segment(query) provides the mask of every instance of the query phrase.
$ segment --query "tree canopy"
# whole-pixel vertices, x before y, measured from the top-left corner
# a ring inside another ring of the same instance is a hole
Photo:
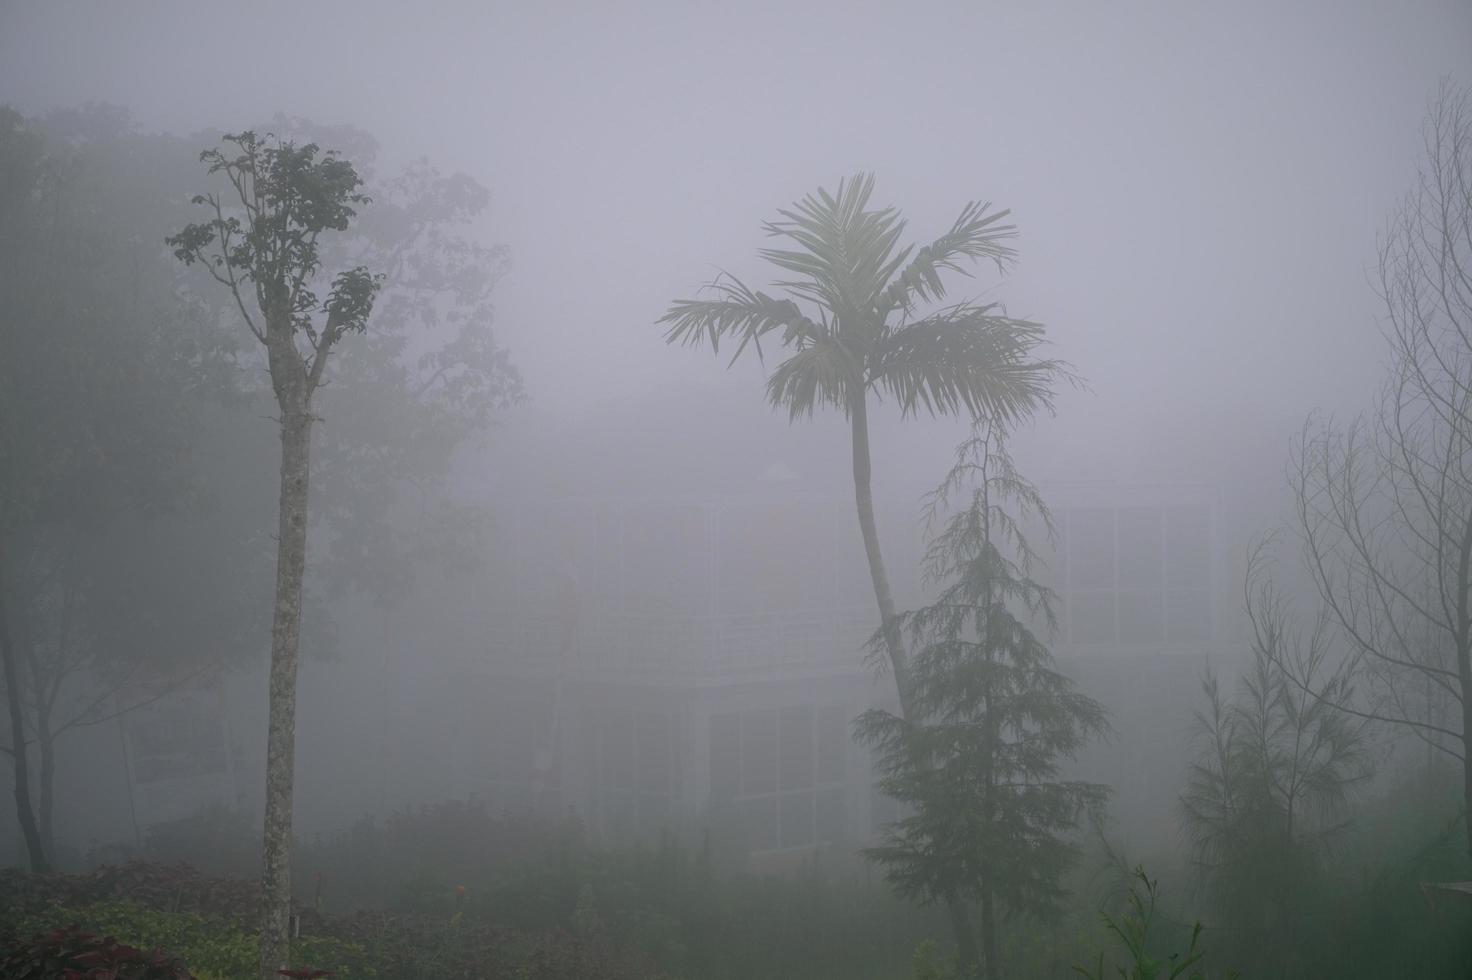
[[[969,275],[968,263],[989,259],[1000,272],[1013,260],[1016,228],[987,203],[967,203],[949,230],[925,246],[900,243],[907,224],[895,208],[869,208],[874,185],[873,175],[860,174],[840,182],[836,192],[817,190],[764,225],[765,232],[796,247],[761,249],[759,255],[791,276],[772,283],[789,296],[773,296],[725,272],[707,284],[710,299],[675,301],[663,318],[669,342],[694,346],[708,343],[717,354],[723,341],[734,344],[733,363],[749,348],[762,356],[762,341],[775,339],[789,355],[772,370],[767,386],[768,399],[796,419],[824,406],[851,413],[855,399],[869,390],[894,399],[904,414],[952,415],[962,412],[1011,424],[1051,405],[1053,383],[1066,366],[1057,360],[1035,357],[1044,339],[1041,324],[1008,316],[1000,305],[964,301],[926,312],[948,297],[947,274]]]

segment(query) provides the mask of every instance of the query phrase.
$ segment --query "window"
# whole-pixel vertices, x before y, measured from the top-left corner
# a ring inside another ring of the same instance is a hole
[[[833,601],[833,524],[830,504],[793,501],[761,505],[729,505],[716,514],[716,601],[721,614],[746,615],[829,607]]]
[[[1059,560],[1055,567],[1063,599],[1064,639],[1077,646],[1106,645],[1147,646],[1207,640],[1211,635],[1210,567],[1211,513],[1204,505],[1148,506],[1133,504],[1116,508],[1078,507],[1059,514]]]
[[[1208,586],[1209,572],[1208,556],[1209,514],[1202,508],[1171,507],[1165,511],[1166,568],[1168,587],[1175,588],[1203,589]]]
[[[1163,582],[1162,543],[1163,539],[1162,516],[1160,510],[1148,508],[1126,508],[1117,513],[1118,584],[1121,589],[1158,590]]]
[[[554,733],[557,693],[553,681],[533,678],[499,677],[487,684],[465,684],[459,689],[464,700],[459,723],[469,754],[473,791],[484,794],[495,809],[519,809],[537,804],[536,793],[551,794],[558,790],[557,761],[552,754],[556,745]]]
[[[777,773],[778,745],[777,714],[774,710],[743,713],[741,732],[741,790],[743,796],[759,793],[769,793],[778,789]]]
[[[668,710],[609,709],[594,712],[586,728],[585,749],[593,776],[595,822],[611,837],[652,836],[669,827],[674,815],[679,786],[677,747],[679,743],[679,714]]]
[[[848,733],[848,712],[844,705],[827,705],[819,709],[816,722],[816,769],[815,782],[824,783],[842,782],[844,778],[845,758],[849,742]]]
[[[692,610],[705,610],[708,606],[708,557],[710,551],[707,514],[704,508],[694,505],[656,504],[630,504],[622,514],[618,545],[624,611],[633,615],[678,617]]]
[[[814,712],[811,706],[782,709],[779,713],[778,733],[779,737],[779,787],[784,790],[805,788],[813,785],[814,729]]]
[[[1068,618],[1071,637],[1075,643],[1089,645],[1114,643],[1116,634],[1115,611],[1115,595],[1111,592],[1080,592],[1068,594]]]
[[[1118,625],[1118,640],[1121,644],[1132,645],[1158,644],[1164,640],[1162,594],[1157,590],[1142,590],[1120,591],[1117,601]]]
[[[1069,524],[1069,587],[1075,591],[1112,590],[1115,583],[1115,567],[1114,554],[1115,538],[1114,511],[1102,509],[1080,509],[1071,512]]]
[[[715,714],[711,719],[711,795],[713,807],[735,806],[752,852],[800,847],[839,840],[845,836],[845,760],[847,749],[847,708],[843,705],[806,705]]]
[[[718,806],[728,803],[740,795],[741,775],[741,747],[740,743],[741,717],[736,712],[712,716],[711,724],[711,757],[710,772],[712,801]]]
[[[817,790],[815,794],[815,828],[816,836],[819,841],[840,841],[846,837],[846,790],[844,786],[838,785]]]

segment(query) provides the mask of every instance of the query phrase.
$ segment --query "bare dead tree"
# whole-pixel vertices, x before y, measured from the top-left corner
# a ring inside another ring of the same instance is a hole
[[[1472,90],[1446,83],[1432,101],[1424,126],[1425,158],[1416,184],[1392,219],[1378,249],[1378,288],[1384,307],[1384,335],[1390,351],[1390,370],[1375,411],[1346,425],[1312,418],[1305,426],[1289,470],[1296,495],[1297,520],[1308,569],[1336,629],[1346,641],[1358,686],[1319,694],[1357,717],[1393,725],[1462,763],[1466,812],[1472,816],[1472,161]],[[1468,850],[1472,853],[1472,820],[1468,820]]]

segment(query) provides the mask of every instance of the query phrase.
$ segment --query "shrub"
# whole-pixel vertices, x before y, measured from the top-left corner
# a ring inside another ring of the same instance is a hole
[[[119,942],[110,936],[100,936],[83,931],[76,925],[34,935],[28,939],[11,938],[4,941],[0,959],[0,975],[12,980],[195,980],[182,961],[157,949],[147,952]]]
[[[77,906],[47,905],[30,910],[13,928],[21,934],[47,928],[58,922],[72,922],[93,933],[117,936],[140,947],[168,949],[201,978],[248,978],[258,975],[258,946],[255,936],[226,920],[206,917],[195,913],[162,911],[126,902],[107,902]],[[358,943],[322,936],[303,936],[292,942],[292,961],[330,969],[339,980],[367,980],[379,976],[373,956]],[[11,974],[0,972],[8,980]]]
[[[84,874],[31,875],[19,869],[0,869],[0,895],[6,896],[2,911],[8,919],[21,912],[51,904],[72,907],[125,902],[131,905],[160,910],[194,912],[205,916],[225,918],[247,927],[254,922],[259,910],[259,892],[254,880],[208,878],[189,865],[159,865],[135,861],[122,865],[104,866]]]
[[[1136,869],[1134,876],[1136,883],[1129,893],[1129,911],[1119,918],[1104,913],[1104,924],[1124,948],[1126,965],[1114,968],[1122,980],[1207,980],[1207,975],[1200,965],[1206,951],[1200,947],[1200,937],[1203,927],[1198,921],[1191,931],[1189,946],[1185,953],[1173,952],[1163,955],[1155,951],[1150,932],[1155,920],[1158,891],[1157,883],[1146,875],[1143,869]],[[1101,951],[1094,969],[1075,966],[1075,971],[1089,980],[1104,980],[1109,975],[1105,968],[1105,954]],[[1229,972],[1228,978],[1237,976]]]

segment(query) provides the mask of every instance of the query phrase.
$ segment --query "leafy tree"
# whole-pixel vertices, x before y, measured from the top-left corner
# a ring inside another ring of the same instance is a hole
[[[120,110],[91,107],[34,122],[0,109],[0,206],[8,233],[0,241],[0,282],[9,314],[0,324],[0,628],[10,733],[5,750],[16,762],[17,811],[34,868],[54,861],[56,741],[70,731],[117,717],[165,691],[183,676],[232,659],[243,649],[242,614],[249,606],[248,588],[204,589],[227,568],[238,577],[251,566],[251,550],[237,523],[196,520],[206,506],[201,446],[217,438],[210,411],[236,391],[231,352],[220,333],[176,294],[174,272],[162,249],[138,247],[168,216],[168,170],[179,148],[173,140],[140,132]]]
[[[855,722],[859,739],[877,750],[882,790],[914,811],[887,828],[882,843],[867,852],[886,869],[887,878],[907,897],[947,901],[964,968],[1000,978],[996,932],[997,906],[1010,913],[1052,914],[1064,895],[1059,879],[1078,854],[1067,836],[1084,812],[1098,813],[1106,802],[1107,787],[1059,778],[1059,761],[1072,757],[1088,739],[1107,732],[1105,710],[1054,668],[1052,657],[1033,625],[1054,626],[1053,594],[1031,576],[1036,557],[1021,528],[1034,517],[1051,531],[1051,516],[1039,494],[1015,469],[999,426],[982,422],[958,451],[956,464],[931,499],[931,518],[942,526],[927,553],[927,579],[945,585],[934,603],[898,616],[898,626],[915,648],[908,714],[871,709]],[[981,912],[981,955],[961,899],[976,900]],[[943,519],[949,499],[964,491],[965,507]]]
[[[279,115],[262,126],[297,144],[335,145],[349,152],[371,202],[345,230],[319,243],[324,267],[361,262],[382,273],[370,330],[333,353],[325,385],[316,397],[317,414],[330,422],[313,430],[312,487],[309,521],[313,558],[307,569],[309,584],[329,596],[362,593],[381,606],[399,605],[411,595],[417,571],[430,566],[460,574],[481,559],[479,532],[490,519],[484,501],[456,498],[447,480],[458,454],[488,431],[501,411],[525,399],[523,380],[508,352],[495,341],[492,291],[510,265],[508,249],[484,244],[467,230],[485,213],[491,195],[465,174],[445,174],[422,158],[387,176],[377,174],[378,142],[363,130]]]
[[[334,424],[324,428],[319,473],[324,492],[322,522],[330,531],[328,578],[334,590],[362,590],[380,603],[400,601],[410,594],[416,569],[431,567],[458,574],[482,560],[480,533],[491,519],[484,501],[458,499],[449,491],[448,478],[457,454],[491,426],[499,413],[525,399],[522,376],[492,331],[491,292],[509,263],[505,248],[483,245],[462,231],[488,207],[488,191],[463,174],[444,174],[420,160],[389,179],[370,183],[375,204],[345,243],[384,271],[384,284],[375,308],[373,329],[339,356],[323,405]]]
[[[290,909],[290,868],[296,685],[306,551],[313,399],[323,382],[329,358],[347,334],[364,332],[381,280],[359,265],[335,275],[324,301],[315,292],[322,269],[318,241],[325,232],[344,232],[368,198],[360,192],[361,179],[351,163],[310,143],[299,145],[247,132],[225,135],[222,146],[200,154],[210,173],[224,175],[229,190],[194,197],[213,214],[206,221],[189,225],[166,241],[184,264],[201,263],[228,292],[248,330],[265,351],[278,409],[281,446],[277,569],[272,632],[261,943],[261,974],[268,979],[287,965]]]
[[[902,707],[907,711],[911,699],[908,660],[881,552],[872,501],[868,413],[870,398],[892,397],[904,416],[969,414],[1008,424],[1051,406],[1052,384],[1067,371],[1061,362],[1035,357],[1044,332],[1038,323],[1008,317],[998,305],[966,301],[926,312],[922,309],[946,299],[945,276],[976,260],[993,260],[1000,272],[1013,257],[1014,226],[1004,223],[1008,211],[992,212],[988,204],[968,203],[949,230],[927,246],[899,245],[906,223],[894,208],[869,209],[874,178],[861,174],[840,183],[836,195],[820,189],[764,225],[767,233],[796,247],[762,249],[759,255],[793,277],[775,283],[787,297],[770,296],[725,273],[706,285],[713,298],[675,301],[659,322],[668,324],[667,342],[698,346],[708,341],[717,354],[722,340],[735,344],[732,364],[749,348],[761,355],[761,343],[774,337],[791,353],[768,377],[767,398],[795,420],[823,407],[843,411],[851,426],[853,475],[858,516],[886,647]]]
[[[363,192],[373,202],[336,234],[316,239],[317,257],[326,268],[363,263],[379,270],[371,327],[352,343],[334,347],[312,401],[312,413],[329,421],[315,429],[311,467],[312,496],[307,517],[314,561],[304,569],[307,582],[328,595],[367,594],[377,605],[394,606],[409,598],[417,570],[429,565],[460,574],[480,559],[478,530],[489,520],[483,502],[456,499],[447,479],[458,452],[489,427],[498,412],[524,398],[521,376],[492,331],[491,291],[509,264],[505,247],[484,245],[465,231],[484,211],[490,198],[485,188],[463,174],[444,174],[422,159],[385,179],[374,174],[377,143],[361,130],[278,116],[270,124],[284,144],[303,147],[330,144],[350,150]],[[224,291],[234,305],[240,289]]]
[[[1472,814],[1472,171],[1472,91],[1447,84],[1432,103],[1423,128],[1425,155],[1419,180],[1392,221],[1379,249],[1378,282],[1391,367],[1375,411],[1345,426],[1314,419],[1306,425],[1290,470],[1307,568],[1335,628],[1348,647],[1357,684],[1327,691],[1295,672],[1294,681],[1350,715],[1391,725],[1457,761],[1463,772],[1464,812]],[[1468,852],[1472,854],[1472,818],[1466,822]]]
[[[1216,676],[1208,674],[1203,683],[1205,708],[1196,712],[1197,759],[1192,765],[1180,808],[1195,860],[1220,915],[1233,926],[1252,931],[1260,941],[1289,956],[1299,946],[1294,934],[1302,902],[1310,895],[1326,848],[1347,826],[1348,791],[1370,775],[1365,722],[1335,709],[1332,702],[1351,697],[1352,674],[1330,667],[1329,618],[1321,615],[1306,636],[1294,628],[1289,604],[1270,579],[1265,540],[1251,552],[1244,590],[1252,637],[1252,659],[1233,699],[1223,698]],[[1321,698],[1291,680],[1290,669],[1296,676],[1315,679]]]
[[[10,730],[9,752],[13,762],[13,795],[31,866],[34,871],[46,871],[48,862],[31,800],[31,785],[18,652],[8,613],[10,586],[7,570],[12,561],[6,538],[0,539],[0,659],[3,665]],[[9,191],[0,197],[0,216],[10,235],[34,227],[37,217],[29,206],[43,171],[44,157],[41,138],[26,129],[23,119],[9,107],[0,109],[0,187]],[[13,424],[21,398],[11,383],[0,385],[0,421],[6,422],[0,447],[7,464],[0,472],[8,476],[0,504],[0,528],[7,530],[21,525],[24,513],[36,505],[40,495],[29,484],[14,485],[15,476],[23,470],[15,465],[21,433]],[[4,320],[8,341],[17,321],[13,315]],[[0,365],[15,365],[15,359],[8,356]]]

